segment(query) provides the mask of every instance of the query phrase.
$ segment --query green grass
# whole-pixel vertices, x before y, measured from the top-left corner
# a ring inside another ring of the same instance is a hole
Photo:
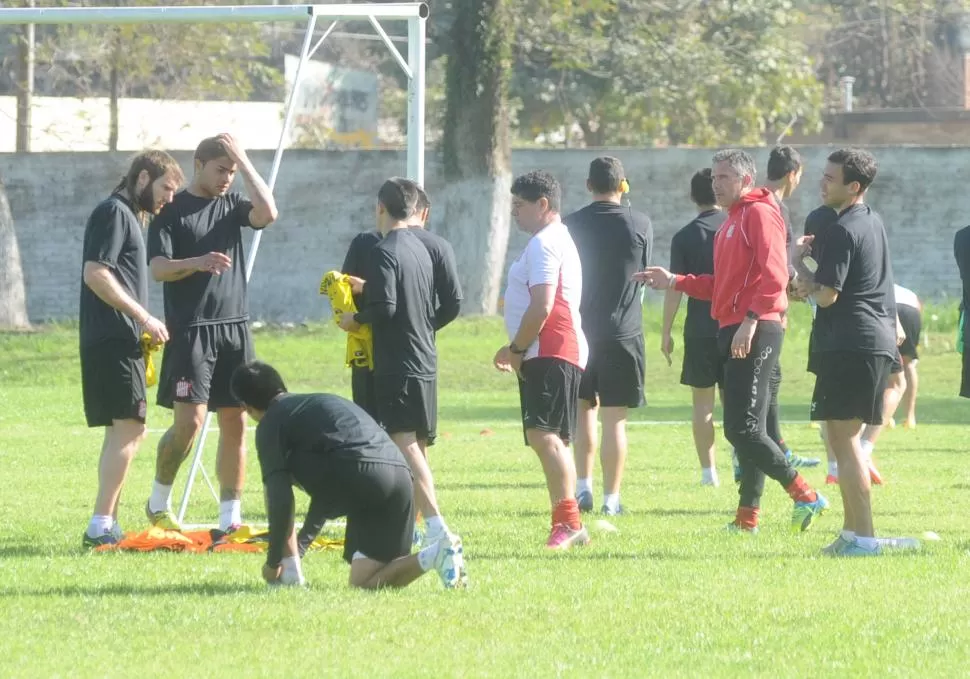
[[[967,623],[970,474],[966,460],[970,403],[958,399],[959,356],[952,351],[952,309],[942,309],[923,355],[919,428],[886,432],[876,453],[888,485],[875,490],[876,524],[881,534],[940,534],[921,554],[860,561],[834,561],[817,556],[841,522],[840,498],[810,534],[788,533],[789,501],[775,484],[767,487],[762,534],[751,540],[722,533],[737,501],[725,449],[720,450],[721,489],[701,489],[691,441],[688,394],[659,354],[655,310],[647,328],[649,406],[633,413],[624,500],[631,514],[614,520],[619,533],[594,532],[589,548],[553,555],[542,548],[548,527],[547,500],[539,464],[521,443],[514,382],[489,365],[503,333],[495,319],[464,319],[440,335],[440,444],[431,451],[442,508],[464,538],[473,587],[467,592],[444,592],[433,574],[400,592],[362,593],[346,587],[347,568],[337,553],[314,554],[304,563],[310,591],[267,591],[259,579],[260,555],[83,554],[78,545],[93,502],[101,432],[83,427],[74,327],[51,327],[32,334],[0,334],[0,676],[594,676],[819,676],[832,675],[950,676],[965,673],[970,659],[970,627]],[[257,353],[280,368],[293,390],[349,391],[349,372],[340,365],[343,338],[332,325],[257,332]],[[794,315],[784,355],[783,413],[786,439],[802,454],[820,454],[818,436],[805,422],[812,381],[804,371],[808,321],[800,308]],[[153,406],[149,411],[150,436],[134,464],[122,504],[121,521],[128,530],[143,527],[142,506],[151,484],[155,443],[170,414]],[[254,456],[243,506],[248,519],[265,521]],[[192,499],[190,520],[214,521],[215,503],[200,483]],[[810,483],[822,484],[824,469],[808,471]],[[211,469],[214,442],[206,455]]]

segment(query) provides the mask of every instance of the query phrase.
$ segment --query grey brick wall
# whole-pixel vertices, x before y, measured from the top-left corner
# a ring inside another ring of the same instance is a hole
[[[350,241],[359,230],[373,227],[375,191],[384,177],[405,172],[404,153],[287,151],[275,190],[282,217],[263,236],[251,285],[251,305],[253,318],[296,321],[321,318],[330,310],[316,292],[321,272],[339,267]],[[129,153],[40,153],[36,154],[0,154],[0,173],[5,181],[17,229],[26,279],[29,316],[35,321],[73,319],[76,315],[81,264],[80,251],[85,221],[92,208],[112,189],[128,164]],[[952,256],[953,232],[970,222],[970,148],[887,148],[873,148],[881,167],[868,201],[882,214],[890,236],[897,281],[927,298],[945,298],[959,293],[959,279]],[[705,149],[610,150],[623,160],[633,189],[632,204],[652,216],[656,235],[654,262],[666,264],[671,235],[695,214],[688,197],[689,179],[695,170],[709,164],[712,151]],[[576,209],[586,203],[585,180],[588,161],[602,152],[582,150],[526,151],[512,154],[515,173],[539,167],[552,171],[564,185],[564,212]],[[802,147],[806,167],[802,185],[789,204],[797,227],[818,203],[818,183],[829,147]],[[432,199],[441,181],[440,162],[429,154],[426,180]],[[266,177],[273,153],[253,152],[253,160]],[[524,245],[525,235],[513,233],[508,250],[514,255]],[[161,313],[161,285],[152,285],[152,309]],[[768,149],[753,149],[762,179]],[[191,153],[175,153],[185,169],[191,171]]]

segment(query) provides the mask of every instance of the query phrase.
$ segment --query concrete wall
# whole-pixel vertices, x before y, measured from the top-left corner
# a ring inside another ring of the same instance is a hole
[[[263,237],[250,290],[253,318],[296,321],[321,318],[329,309],[316,292],[322,271],[339,267],[350,241],[359,230],[373,227],[375,190],[386,176],[405,173],[403,152],[349,152],[287,151],[275,191],[282,217]],[[46,153],[42,154],[0,154],[0,175],[6,184],[18,234],[26,279],[29,316],[35,321],[75,318],[78,301],[81,241],[86,218],[95,204],[107,194],[125,169],[129,155],[101,153]],[[950,297],[959,293],[959,279],[952,255],[952,234],[970,221],[970,148],[875,148],[880,170],[869,201],[883,216],[890,235],[897,281],[927,298]],[[695,213],[687,197],[690,175],[710,162],[710,149],[622,150],[611,151],[624,161],[633,190],[632,203],[650,215],[656,229],[655,262],[667,263],[670,237]],[[518,151],[512,155],[515,172],[540,167],[554,172],[563,183],[565,211],[576,209],[586,203],[585,178],[589,160],[601,152],[584,150]],[[806,166],[803,184],[790,203],[796,225],[819,203],[817,185],[829,148],[803,147]],[[429,154],[427,185],[433,201],[442,176],[437,157]],[[268,174],[272,153],[255,151],[252,158],[262,172]],[[152,285],[152,309],[161,313],[161,286]],[[525,236],[514,233],[508,249],[514,255],[523,247]],[[759,171],[763,171],[768,149],[755,149]],[[185,169],[190,167],[190,154],[176,154]],[[431,229],[437,226],[433,209]]]

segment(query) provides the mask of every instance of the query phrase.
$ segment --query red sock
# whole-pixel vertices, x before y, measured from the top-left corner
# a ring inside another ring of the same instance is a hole
[[[577,530],[581,528],[580,514],[578,504],[575,498],[568,498],[561,501],[553,508],[552,515],[552,521],[553,525],[562,523],[573,530]]]
[[[739,506],[737,510],[735,523],[738,527],[746,529],[752,529],[757,527],[760,510],[756,507]]]
[[[798,502],[815,502],[817,499],[817,494],[800,475],[796,475],[795,479],[785,489],[793,501]]]

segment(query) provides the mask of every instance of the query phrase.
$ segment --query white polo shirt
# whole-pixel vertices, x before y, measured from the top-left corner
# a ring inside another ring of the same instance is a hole
[[[510,268],[504,300],[504,317],[509,340],[513,340],[519,329],[523,317],[531,301],[530,287],[545,284],[555,286],[555,296],[552,310],[537,338],[524,355],[524,360],[543,357],[558,358],[584,369],[588,358],[588,345],[581,328],[580,305],[582,289],[582,275],[579,255],[567,227],[558,219],[533,235],[523,251]]]

